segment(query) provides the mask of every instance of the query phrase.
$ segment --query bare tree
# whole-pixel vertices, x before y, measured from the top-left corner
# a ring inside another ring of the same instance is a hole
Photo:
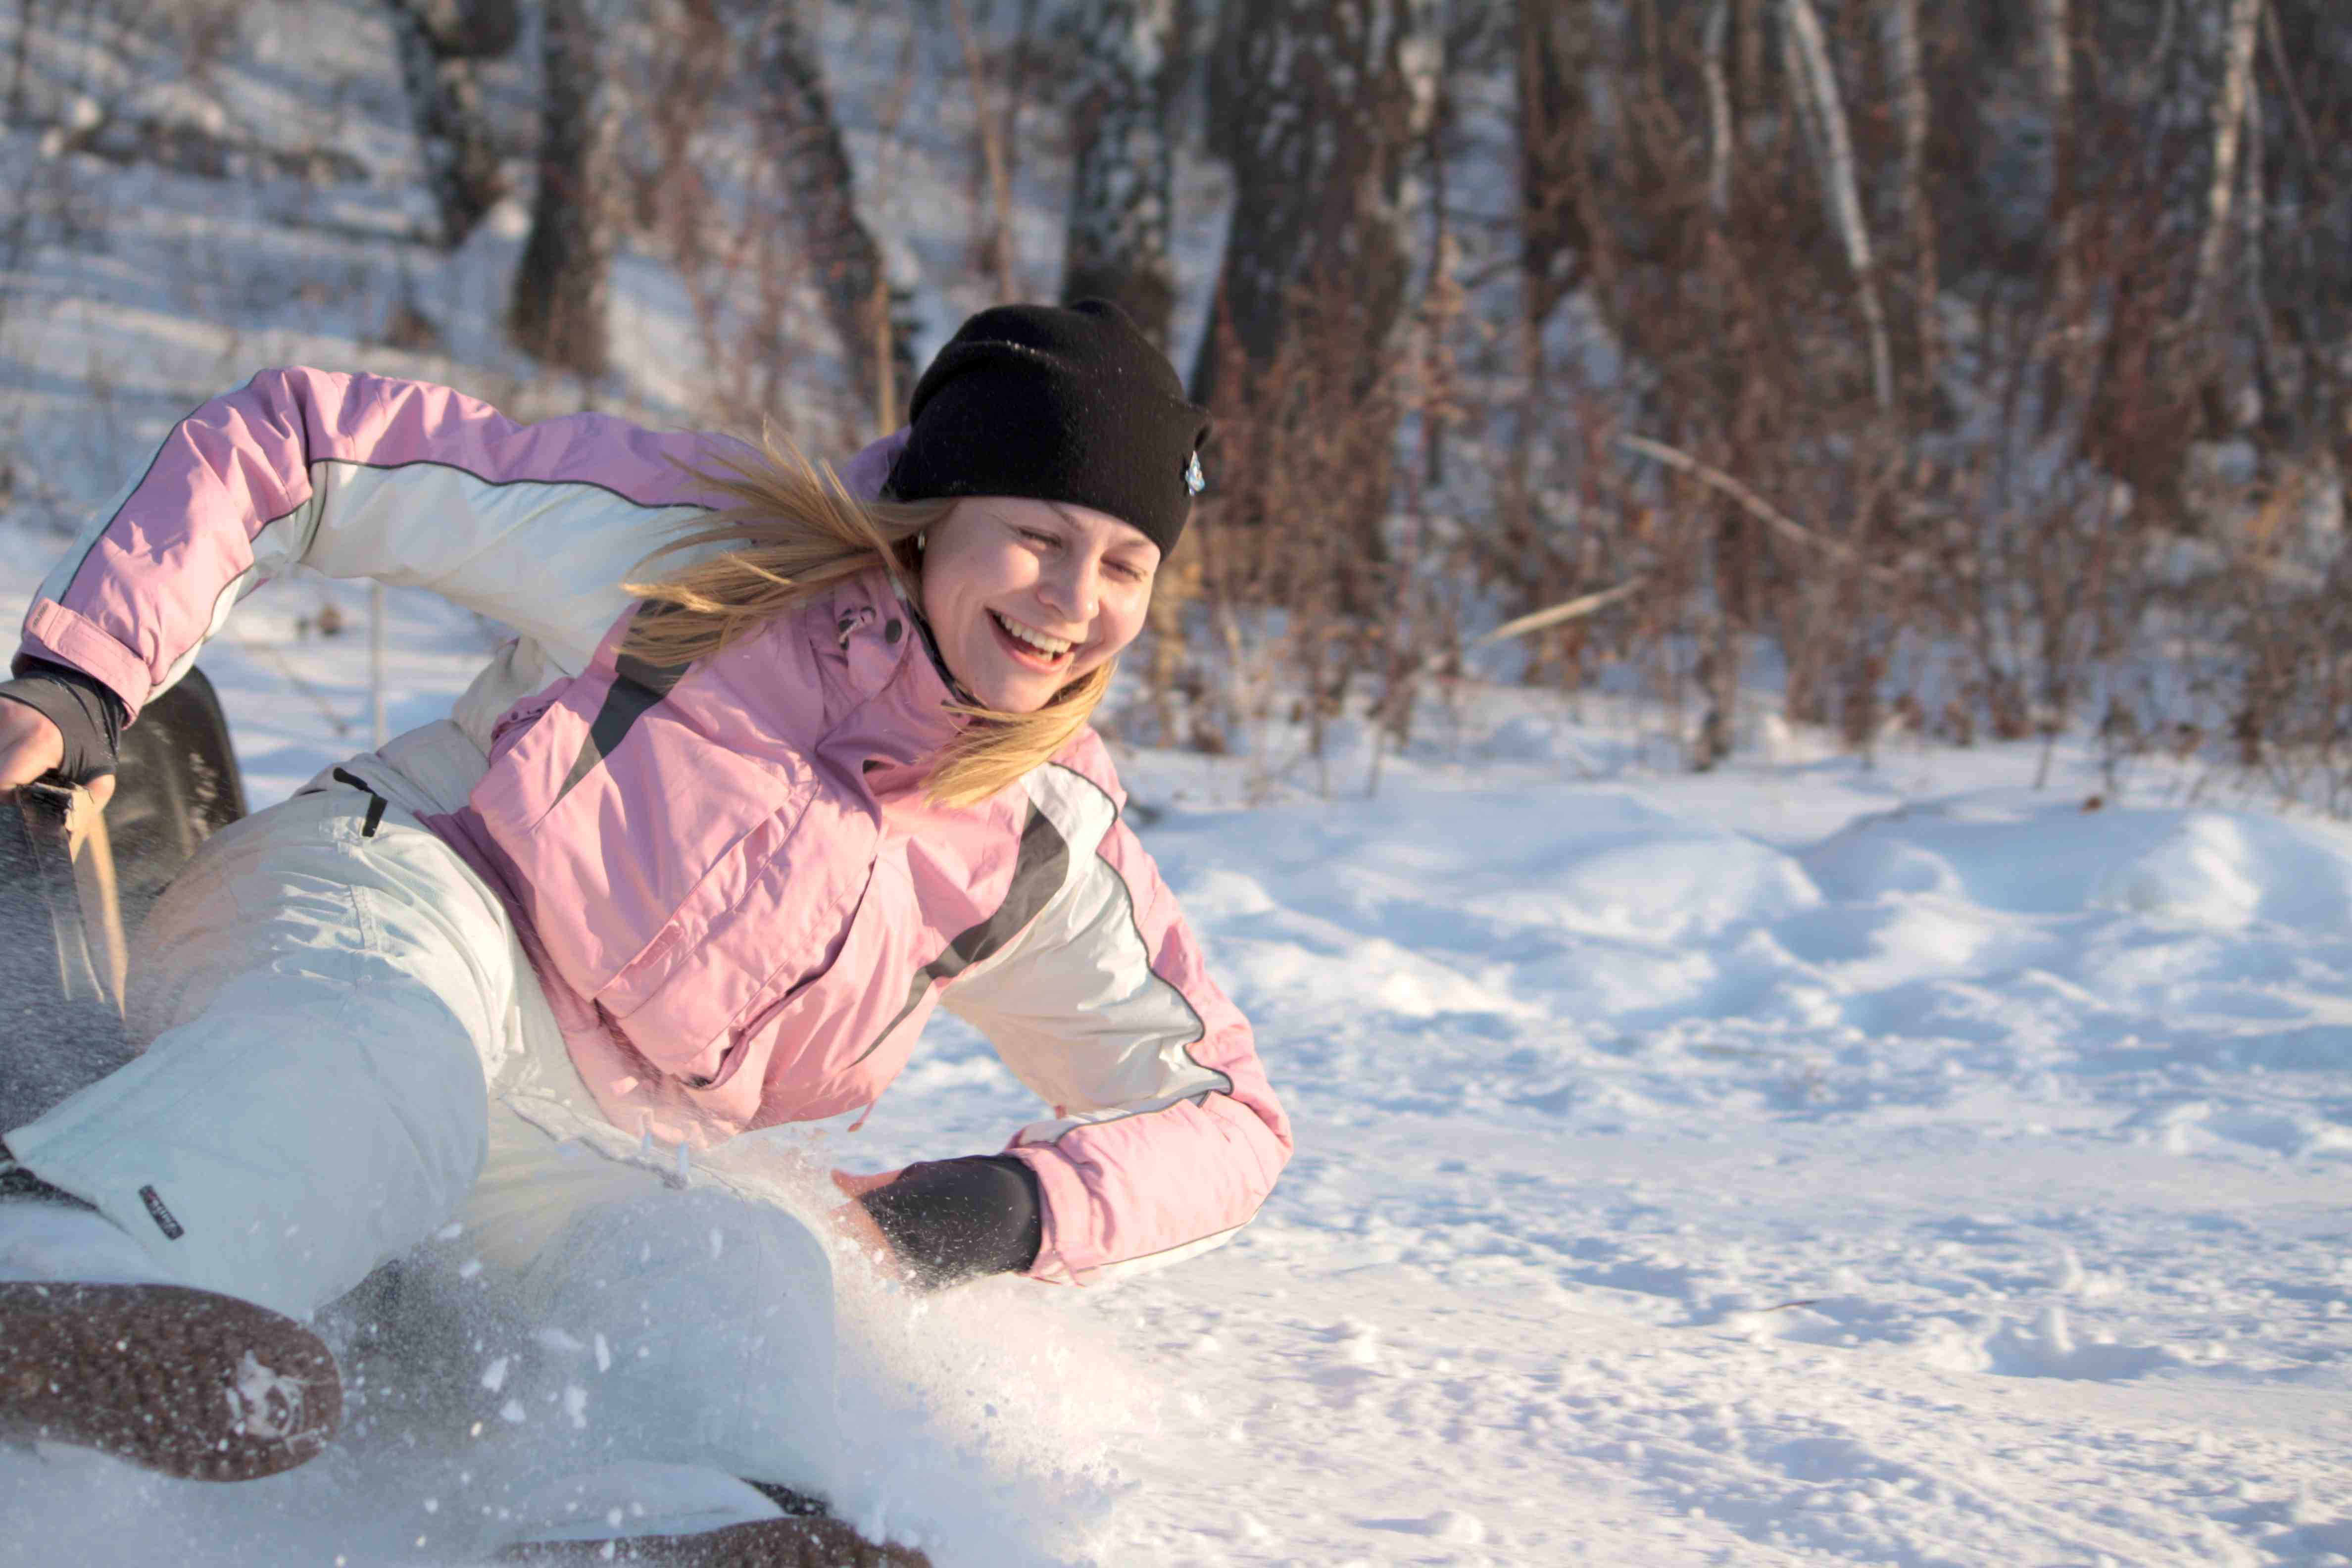
[[[2264,0],[2229,0],[2221,78],[2212,106],[2212,147],[2204,228],[2200,241],[2190,310],[2193,329],[2201,331],[2210,327],[2230,237],[2242,143],[2246,122],[2258,27]]]
[[[1919,0],[1888,0],[1884,24],[1887,71],[1899,142],[1895,224],[1901,247],[1909,252],[1912,289],[1912,318],[1917,354],[1922,373],[1931,379],[1937,349],[1935,317],[1938,282],[1932,211],[1926,190],[1926,172],[1930,127],[1930,100],[1921,58]],[[2035,0],[2038,6],[2058,5],[2063,11],[2063,0]]]
[[[859,396],[885,430],[901,419],[912,383],[911,324],[898,317],[880,247],[858,214],[855,178],[816,53],[793,0],[772,0],[753,9],[759,19],[751,52],[764,148],[777,178],[777,197],[801,242]]]
[[[1872,381],[1875,400],[1882,412],[1893,406],[1891,358],[1871,245],[1856,184],[1851,132],[1826,38],[1811,0],[1783,0],[1785,65],[1812,144],[1832,221],[1843,242],[1868,336]]]
[[[476,61],[506,54],[515,44],[520,19],[513,0],[386,0],[399,62],[430,190],[439,219],[439,243],[446,249],[460,245],[508,189],[488,122],[482,109]]]
[[[1181,63],[1178,42],[1179,0],[1099,0],[1080,12],[1076,26],[1083,69],[1075,112],[1076,146],[1061,298],[1067,303],[1091,296],[1118,303],[1152,341],[1166,348],[1174,294],[1168,245],[1172,197],[1172,142],[1167,119]]]
[[[1523,312],[1530,328],[1538,329],[1574,281],[1574,269],[1590,247],[1579,203],[1586,192],[1576,165],[1585,154],[1586,113],[1584,76],[1592,55],[1591,7],[1560,0],[1521,0],[1517,6],[1516,99],[1518,120],[1518,195]],[[1709,37],[1719,38],[1720,24],[1712,16],[1707,25]]]
[[[483,59],[501,58],[515,46],[521,33],[521,9],[519,0],[401,0],[403,4],[429,34],[436,49],[451,58]]]
[[[1442,49],[1434,0],[1256,0],[1225,6],[1210,75],[1212,146],[1234,170],[1236,195],[1213,319],[1191,379],[1196,400],[1212,399],[1230,351],[1248,366],[1266,365],[1301,328],[1353,337],[1360,345],[1359,374],[1374,375],[1402,314],[1411,261],[1401,197],[1408,154],[1428,126]]]
[[[1735,121],[1725,60],[1730,17],[1730,0],[1712,0],[1702,27],[1702,78],[1706,89],[1708,116],[1708,173],[1706,184],[1706,208],[1710,224],[1719,231],[1729,215],[1735,145]]]
[[[616,216],[615,111],[603,59],[604,28],[597,0],[545,0],[542,14],[542,132],[531,227],[514,280],[509,321],[517,342],[540,362],[591,377],[603,374],[608,363],[610,268]]]

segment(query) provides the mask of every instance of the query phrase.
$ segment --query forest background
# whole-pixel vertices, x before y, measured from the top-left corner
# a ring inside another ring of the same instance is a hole
[[[1407,743],[1464,674],[1647,698],[1664,763],[1705,771],[1792,724],[1824,726],[1864,754],[1906,732],[1948,742],[2090,736],[2116,777],[2144,758],[2352,812],[2352,607],[2342,542],[2352,335],[2352,15],[2326,0],[916,0],[862,5],[699,0],[8,0],[0,195],[0,507],[62,531],[135,468],[171,416],[288,349],[455,383],[527,418],[587,406],[754,432],[762,419],[835,459],[900,421],[914,371],[968,310],[1003,299],[1111,297],[1164,344],[1218,420],[1208,496],[1164,583],[1116,731],[1135,742],[1248,753],[1270,724],[1295,725],[1318,759],[1332,725],[1379,748]],[[213,322],[202,347],[133,363],[105,332],[67,331],[68,300],[133,309]]]

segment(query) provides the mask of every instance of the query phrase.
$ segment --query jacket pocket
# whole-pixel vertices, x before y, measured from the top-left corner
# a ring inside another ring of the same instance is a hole
[[[718,1058],[703,1072],[681,1072],[678,1079],[690,1091],[717,1091],[726,1089],[751,1058],[765,1062],[796,1058],[799,1037],[825,1014],[829,984],[857,943],[857,935],[869,912],[869,898],[875,882],[871,865],[854,900],[841,920],[837,936],[824,944],[814,966],[787,978],[782,970],[769,977],[766,990],[729,1030],[725,1041],[713,1043]]]

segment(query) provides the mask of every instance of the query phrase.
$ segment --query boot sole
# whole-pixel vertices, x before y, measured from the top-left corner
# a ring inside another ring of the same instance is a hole
[[[321,1451],[340,1426],[343,1394],[331,1352],[313,1333],[290,1319],[235,1298],[173,1285],[0,1284],[0,1436],[89,1448],[175,1478],[216,1481],[250,1480],[296,1468]]]

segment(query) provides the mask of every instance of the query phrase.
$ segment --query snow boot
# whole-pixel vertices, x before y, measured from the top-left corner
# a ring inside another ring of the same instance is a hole
[[[770,1482],[745,1483],[782,1510],[785,1517],[747,1521],[694,1532],[601,1540],[586,1539],[531,1542],[511,1547],[499,1554],[499,1562],[548,1565],[633,1563],[665,1568],[931,1568],[928,1555],[911,1547],[872,1543],[849,1526],[830,1516],[823,1500]]]
[[[19,1283],[0,1283],[0,1436],[90,1448],[177,1478],[224,1481],[257,1479],[297,1467],[321,1451],[341,1421],[341,1389],[331,1352],[302,1325],[248,1302],[181,1286]]]
[[[499,1554],[499,1562],[546,1565],[639,1563],[663,1568],[930,1568],[929,1556],[910,1547],[874,1544],[838,1521],[823,1517],[792,1517],[735,1525],[695,1535],[643,1537],[601,1542],[585,1541],[536,1543],[510,1548]]]
[[[221,1480],[257,1479],[297,1467],[321,1451],[341,1423],[342,1389],[331,1352],[307,1328],[271,1310],[236,1299],[164,1281],[136,1245],[86,1205],[11,1167],[0,1205],[0,1438],[93,1449],[180,1479]]]

